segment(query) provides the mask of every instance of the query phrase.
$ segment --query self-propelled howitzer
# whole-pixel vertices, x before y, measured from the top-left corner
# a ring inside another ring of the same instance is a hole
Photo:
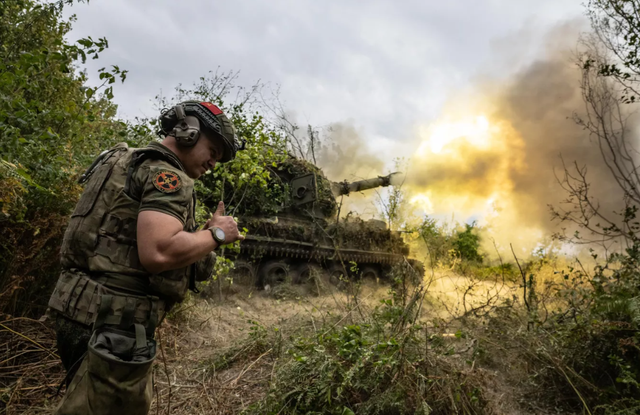
[[[330,182],[319,169],[311,163],[292,158],[277,169],[278,182],[284,184],[287,190],[284,200],[277,210],[276,215],[262,215],[242,216],[238,218],[240,226],[249,229],[236,260],[235,282],[256,283],[260,286],[272,285],[288,280],[298,284],[308,280],[314,269],[319,273],[325,273],[335,282],[346,277],[384,278],[394,265],[403,265],[416,270],[416,276],[422,272],[422,264],[418,261],[407,259],[409,248],[399,233],[389,230],[387,224],[380,220],[363,220],[359,218],[338,218],[342,196],[352,193],[392,185],[396,173],[353,182]]]

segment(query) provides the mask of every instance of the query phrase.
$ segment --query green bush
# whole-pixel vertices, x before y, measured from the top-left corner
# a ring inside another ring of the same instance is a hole
[[[57,267],[57,253],[68,215],[82,191],[75,181],[81,172],[101,150],[120,141],[136,142],[141,131],[115,119],[116,108],[112,101],[112,83],[126,78],[126,72],[115,66],[100,71],[101,86],[87,87],[87,74],[77,70],[77,64],[89,58],[94,60],[108,45],[106,39],[85,38],[72,45],[64,39],[71,27],[71,21],[62,20],[63,2],[42,2],[34,0],[12,0],[0,2],[0,148],[0,180],[3,184],[0,193],[0,236],[0,284],[3,288],[0,309],[18,314],[28,313],[33,305],[39,306],[33,314],[42,313]]]
[[[426,248],[432,265],[447,263],[449,262],[453,248],[452,239],[453,239],[450,233],[446,230],[444,226],[439,224],[436,220],[427,216],[417,228],[418,235]]]
[[[421,414],[486,413],[486,401],[482,394],[479,380],[470,373],[464,373],[445,358],[449,350],[439,335],[426,335],[427,328],[415,320],[421,293],[418,289],[404,301],[397,295],[385,300],[368,316],[347,323],[344,316],[334,316],[325,320],[325,325],[307,335],[296,336],[277,367],[267,398],[249,408],[245,413],[268,414]]]
[[[471,224],[465,224],[464,230],[460,231],[460,230],[455,233],[452,243],[454,248],[462,259],[468,261],[480,263],[483,261],[482,255],[478,252],[480,247],[480,237],[477,232],[477,227],[475,221]]]
[[[569,283],[558,292],[566,306],[553,319],[555,337],[558,341],[556,352],[564,364],[573,369],[577,376],[574,380],[588,403],[604,414],[631,413],[640,409],[640,371],[640,272],[638,268],[640,242],[634,238],[633,243],[625,252],[611,255],[605,262],[595,266],[592,275],[580,270],[571,270],[564,275]]]

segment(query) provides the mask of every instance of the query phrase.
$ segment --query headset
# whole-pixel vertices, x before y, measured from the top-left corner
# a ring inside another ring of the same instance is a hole
[[[244,139],[238,140],[232,123],[217,106],[208,102],[186,101],[176,105],[169,109],[163,109],[158,121],[160,127],[158,132],[159,136],[164,137],[170,135],[174,137],[178,145],[182,147],[193,147],[200,138],[202,130],[211,131],[222,139],[225,149],[223,157],[220,162],[226,162],[232,160],[235,156],[237,151],[245,149],[246,142]]]
[[[165,135],[172,135],[175,139],[178,145],[185,147],[193,147],[197,142],[200,136],[201,127],[199,119],[194,116],[187,116],[183,104],[179,104],[170,109],[163,111],[160,117],[161,133]],[[172,124],[176,123],[170,131],[166,131],[168,125]]]

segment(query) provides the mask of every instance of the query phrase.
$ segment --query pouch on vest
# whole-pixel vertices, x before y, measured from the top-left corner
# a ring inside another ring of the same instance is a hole
[[[214,271],[217,258],[215,253],[210,252],[207,256],[196,262],[195,271],[195,281],[205,281],[209,279],[212,275]]]
[[[110,309],[104,319],[107,324],[120,324],[124,322],[128,327],[135,323],[141,324],[146,327],[148,335],[152,336],[158,323],[162,319],[167,308],[165,302],[156,297],[145,297],[129,295],[122,295],[108,288],[101,283],[90,278],[79,270],[63,270],[57,282],[48,304],[50,308],[72,320],[76,321],[88,326],[95,322],[103,305],[103,298],[110,297]]]
[[[108,293],[104,286],[92,280],[85,274],[77,270],[63,270],[57,282],[48,304],[50,308],[60,313],[73,320],[86,325],[91,325],[96,317],[98,310],[98,298]]]
[[[153,396],[152,365],[156,355],[156,344],[154,340],[147,337],[143,326],[135,324],[135,334],[112,326],[99,326],[93,333],[88,345],[88,351],[56,412],[59,415],[109,415],[116,414],[147,415]]]

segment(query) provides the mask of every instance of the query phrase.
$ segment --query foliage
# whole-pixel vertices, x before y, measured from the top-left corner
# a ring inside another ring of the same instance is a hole
[[[444,225],[440,224],[436,219],[425,216],[421,224],[417,227],[417,231],[428,252],[431,266],[443,265],[449,263],[451,259],[451,254],[454,250],[453,243],[453,237]]]
[[[640,6],[636,0],[589,0],[587,10],[593,29],[599,40],[616,58],[614,62],[594,57],[584,61],[586,65],[594,65],[601,76],[613,78],[624,86],[623,101],[627,103],[632,103],[638,100],[638,90],[636,85],[640,78]]]
[[[638,52],[640,44],[640,5],[637,1],[617,0],[591,0],[587,6],[595,36],[583,42],[585,50],[580,57],[581,85],[586,112],[584,116],[574,116],[574,120],[586,130],[599,148],[604,162],[612,175],[612,182],[621,195],[617,212],[604,211],[594,197],[586,168],[575,163],[572,167],[566,166],[561,182],[569,197],[563,207],[554,207],[551,212],[556,220],[578,226],[572,235],[559,234],[559,239],[580,244],[590,244],[595,265],[590,272],[582,264],[564,273],[565,283],[558,288],[558,298],[562,304],[552,317],[554,341],[550,348],[555,359],[571,369],[573,380],[572,387],[584,406],[592,405],[597,413],[636,413],[639,408],[640,344],[640,308],[640,244],[637,211],[640,201],[638,187],[636,139],[628,115],[636,106],[640,67]]]
[[[455,250],[461,258],[468,261],[481,263],[483,259],[481,254],[478,251],[480,247],[480,237],[477,232],[477,227],[475,221],[471,224],[464,224],[464,230],[458,230],[454,235],[452,243]]]
[[[392,291],[391,298],[383,299],[370,315],[356,321],[342,323],[346,317],[334,316],[312,333],[295,337],[277,369],[267,398],[249,408],[246,413],[275,414],[419,414],[488,413],[479,381],[468,373],[464,374],[444,358],[447,349],[439,335],[428,335],[424,325],[416,323],[417,305],[423,293],[418,289],[404,300]]]
[[[358,217],[352,217],[348,216],[340,222],[331,224],[326,229],[328,234],[332,236],[336,245],[342,248],[350,248],[364,250],[380,251],[392,253],[400,253],[407,254],[407,248],[402,238],[399,234],[387,229],[382,222],[382,226],[376,222],[364,221]]]
[[[105,38],[94,40],[90,37],[81,39],[75,44],[68,44],[64,37],[70,29],[72,23],[62,21],[62,6],[61,2],[48,4],[25,0],[2,2],[0,17],[0,36],[3,40],[0,56],[0,151],[6,172],[10,170],[22,179],[22,185],[28,188],[22,201],[22,211],[16,212],[17,206],[3,203],[3,210],[16,213],[10,217],[18,219],[28,217],[26,209],[37,209],[42,207],[64,213],[71,207],[78,190],[74,183],[78,168],[90,163],[91,159],[104,148],[123,140],[127,134],[126,125],[114,119],[116,107],[111,103],[113,82],[125,80],[127,72],[114,65],[108,71],[105,67],[98,72],[103,83],[96,87],[86,87],[87,73],[76,72],[75,63],[85,63],[87,58],[96,59],[109,44]]]
[[[141,131],[115,119],[116,107],[111,101],[113,83],[126,79],[126,71],[114,65],[100,70],[101,85],[94,87],[87,86],[87,73],[77,71],[77,65],[98,57],[109,45],[106,39],[83,38],[73,45],[65,39],[73,20],[65,21],[61,18],[64,1],[49,3],[35,0],[13,0],[0,2],[0,141],[0,180],[4,184],[0,194],[0,233],[3,237],[0,249],[0,285],[11,288],[3,292],[7,298],[17,293],[13,304],[17,312],[29,304],[38,303],[30,296],[43,294],[50,289],[52,274],[56,274],[56,256],[66,217],[82,190],[76,183],[77,177],[100,151],[120,141],[137,142]],[[30,279],[38,282],[26,288]]]
[[[638,267],[640,244],[636,243],[623,252],[614,254],[595,266],[592,272],[587,272],[583,267],[571,268],[564,274],[565,282],[558,289],[558,298],[563,305],[553,315],[549,327],[554,332],[553,355],[560,357],[560,361],[575,373],[574,383],[588,404],[598,409],[599,413],[626,413],[618,411],[640,408],[640,402],[637,398],[640,391],[640,273]],[[598,258],[594,251],[593,258]]]
[[[476,268],[483,269],[485,274],[489,271],[482,266],[483,256],[479,251],[480,250],[481,238],[479,233],[480,229],[476,222],[470,224],[466,224],[461,228],[453,229],[449,229],[447,225],[439,222],[436,219],[425,216],[420,224],[415,228],[415,232],[426,248],[431,266],[449,266],[464,265],[465,269],[471,266]]]

